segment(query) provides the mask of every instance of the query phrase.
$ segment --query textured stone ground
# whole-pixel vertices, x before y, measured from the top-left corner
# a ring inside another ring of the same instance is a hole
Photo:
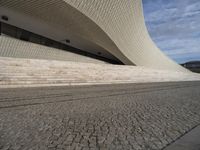
[[[48,149],[68,149],[84,150],[87,149],[125,149],[146,150],[150,149],[155,150],[164,148],[200,124],[200,82],[181,82],[177,83],[169,83],[137,84],[107,85],[80,87],[62,87],[11,89],[0,89],[0,149],[17,149],[21,150],[30,149],[35,150],[39,149],[43,150]]]

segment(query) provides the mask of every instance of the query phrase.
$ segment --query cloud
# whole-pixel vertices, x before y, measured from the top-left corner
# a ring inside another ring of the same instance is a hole
[[[144,11],[145,21],[149,32],[153,40],[161,50],[163,50],[166,54],[179,63],[182,62],[188,61],[192,59],[200,59],[200,4],[200,0],[175,0],[177,1],[171,0],[143,0]]]

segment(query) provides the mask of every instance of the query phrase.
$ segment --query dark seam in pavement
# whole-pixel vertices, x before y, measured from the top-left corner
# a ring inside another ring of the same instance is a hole
[[[91,97],[83,98],[73,99],[65,100],[50,102],[36,103],[28,104],[18,105],[14,105],[2,107],[0,107],[0,109],[4,109],[11,108],[19,107],[23,106],[21,107],[32,106],[36,105],[51,104],[56,103],[69,102],[82,100],[86,100],[94,98],[101,98],[110,97],[122,95],[133,94],[138,94],[145,93],[154,92],[155,90],[149,90],[149,91],[134,93],[129,93],[119,94],[115,94],[103,96]],[[186,86],[184,87],[172,88],[164,89],[160,89],[156,90],[157,91],[162,91],[166,90],[182,88],[186,88]],[[193,87],[192,85],[191,87]]]
[[[110,95],[110,94],[102,96],[98,96],[86,97],[89,98],[103,97],[112,96],[120,95],[131,94],[135,94],[149,92],[157,90],[165,90],[169,89],[169,87],[165,88],[166,87],[162,88],[159,88],[151,90],[148,89],[150,88],[143,88],[146,90],[141,89],[143,90],[140,89],[132,92],[119,93],[113,94]],[[44,97],[38,97],[26,99],[24,97],[23,99],[11,100],[8,101],[8,98],[5,102],[5,100],[4,101],[0,101],[0,103],[2,103],[7,102],[7,103],[11,102],[20,101],[25,101],[36,100],[43,99],[48,98],[46,99],[51,98],[56,98],[65,96],[69,96],[68,94],[64,94],[62,95],[58,94],[54,94],[57,96],[52,97],[52,95],[45,96],[44,94]],[[182,87],[178,86],[174,87],[176,86],[172,87],[175,88],[184,88],[187,86],[180,86]],[[189,86],[192,87],[194,86]],[[189,87],[188,85],[187,87]],[[12,99],[14,99],[13,97]],[[171,87],[170,88],[171,90]]]
[[[180,86],[179,82],[178,84],[171,83],[167,83],[169,84],[165,86],[161,85],[155,86],[156,85],[146,84],[150,87],[142,88],[141,89],[157,88],[164,87],[175,87]],[[41,89],[45,88],[43,89],[50,91],[60,91],[56,88],[57,89],[49,89],[49,87],[43,88],[45,87],[37,87]],[[190,82],[183,84],[180,85],[183,86],[190,86],[190,85],[194,86],[198,86],[199,84],[200,83],[196,84],[198,85],[190,84]],[[118,89],[112,90],[112,89],[109,91],[120,91],[124,89],[125,88],[120,88]],[[16,98],[14,99],[19,98],[21,97],[16,97],[8,98],[10,97],[7,97],[3,98],[0,99],[11,99]],[[76,91],[82,89],[82,87],[78,87],[80,88],[73,89]],[[47,94],[50,95],[59,95],[57,94]],[[10,93],[8,92],[7,91],[7,89],[6,92],[3,94],[8,93]],[[99,90],[94,90],[97,92],[99,92]],[[89,88],[89,87],[86,88],[88,88],[90,89],[92,87],[94,86],[92,86]],[[131,89],[129,86],[129,89],[132,90],[132,86]],[[18,88],[22,90],[24,89],[22,88]],[[38,89],[36,88],[30,88],[33,89]],[[132,85],[130,84],[128,84],[128,86]],[[12,93],[17,93],[15,92],[11,92]],[[0,90],[2,93],[1,89]],[[101,89],[100,92],[102,91]],[[65,94],[67,93],[62,93]],[[133,85],[135,85],[134,83]],[[97,85],[96,87],[98,87]],[[85,90],[84,92],[86,92]],[[88,93],[88,90],[87,91]],[[32,94],[32,91],[31,92]]]
[[[192,85],[190,82],[182,84],[179,83],[175,84],[176,82],[174,83],[167,83],[169,84],[164,86],[162,85],[157,85],[147,84],[147,86],[150,86],[145,89],[150,88],[154,88],[165,87],[178,86],[182,85],[180,86],[193,85],[194,87],[194,82]],[[41,87],[33,88],[27,87],[27,89],[30,89],[28,90],[32,89],[31,91],[35,89],[39,89],[37,88],[44,89],[50,91],[55,91],[59,89],[56,89],[63,86],[55,86],[57,87],[52,87],[53,88],[57,88],[55,89],[49,89],[50,87]],[[79,90],[83,88],[84,87],[77,87],[73,90]],[[91,85],[90,87],[86,87],[86,88],[90,88],[89,89],[94,86],[95,87],[103,87],[101,86],[97,86]],[[137,84],[127,84],[127,86],[134,85],[139,85]],[[116,89],[118,90],[122,90],[125,88],[118,88],[120,89]],[[22,90],[25,88],[19,88],[18,89]],[[9,88],[9,90],[12,90],[12,88]],[[138,84],[141,85],[146,85],[144,84]],[[0,89],[1,93],[2,92],[1,90],[3,89]],[[74,87],[70,88],[70,89],[74,89],[72,88]],[[198,81],[197,86],[199,83]],[[16,87],[14,90],[17,89]],[[113,91],[117,91],[115,90],[113,90]],[[144,89],[146,88],[141,88]],[[4,88],[3,91],[5,90]],[[7,94],[7,89],[6,92]],[[14,97],[17,98],[19,97]],[[112,92],[112,88],[111,90]]]
[[[26,98],[17,97],[7,98],[3,98],[3,100],[0,100],[0,104],[2,102],[11,102],[9,101],[13,102],[16,101],[31,100],[37,99],[48,98],[54,98],[66,96],[74,96],[71,93],[69,94],[60,93],[62,94],[57,93],[59,94],[51,94],[45,95],[41,95],[37,97],[29,98],[28,97]],[[158,89],[165,89],[163,88],[167,89],[172,87],[173,88],[178,88],[182,87],[180,88],[191,87],[200,86],[200,85],[190,85],[184,84],[186,85],[178,86],[161,86],[153,87],[155,91],[156,89],[160,90]],[[152,88],[150,87],[146,88],[142,88],[134,91],[133,89],[133,94],[135,93],[148,91],[148,89]],[[123,93],[125,94],[129,94],[131,92],[125,92],[127,93]],[[103,92],[99,91],[102,93],[106,91],[101,91]],[[129,91],[132,89],[128,89]],[[116,93],[119,94],[121,93]],[[106,92],[108,92],[107,90]],[[12,100],[13,99],[15,100]]]

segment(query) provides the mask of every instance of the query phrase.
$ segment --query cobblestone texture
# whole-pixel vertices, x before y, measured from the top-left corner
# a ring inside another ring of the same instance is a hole
[[[0,149],[6,150],[10,149],[17,150],[28,150],[26,149],[36,150],[40,149],[43,150],[47,149],[52,150],[69,150],[73,149],[78,150],[97,149],[126,150],[153,150],[162,149],[195,127],[200,124],[200,82],[184,82],[180,83],[167,83],[145,84],[131,84],[102,86],[74,87],[29,88],[25,89],[0,89]]]

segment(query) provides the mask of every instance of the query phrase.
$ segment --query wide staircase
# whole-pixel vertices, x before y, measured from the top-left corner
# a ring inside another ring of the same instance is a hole
[[[200,75],[194,73],[188,72],[188,73],[160,70],[151,69],[143,67],[118,65],[102,64],[83,63],[66,61],[43,60],[14,58],[0,57],[0,88],[24,87],[45,86],[50,86],[73,85],[79,85],[102,84],[129,83],[138,83],[157,82],[180,81],[191,81],[200,80]]]

